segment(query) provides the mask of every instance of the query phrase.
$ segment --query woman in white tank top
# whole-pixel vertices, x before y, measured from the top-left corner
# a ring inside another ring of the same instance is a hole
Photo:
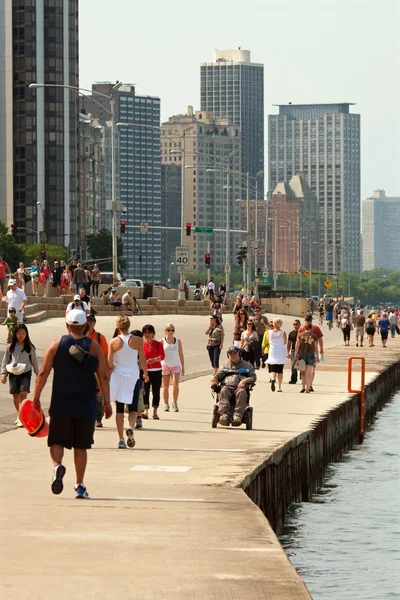
[[[148,381],[147,365],[144,353],[142,338],[129,334],[130,322],[129,318],[125,316],[120,316],[116,323],[119,334],[109,342],[108,367],[111,372],[110,379],[110,400],[116,402],[116,424],[119,437],[119,449],[127,448],[123,435],[123,424],[125,404],[129,410],[129,427],[126,431],[128,447],[134,448],[135,443],[133,431],[136,423],[140,387],[138,357],[140,366],[144,373],[144,381]]]
[[[175,328],[173,324],[167,324],[165,328],[165,337],[160,341],[163,345],[165,354],[165,358],[161,363],[162,367],[163,385],[164,410],[169,412],[169,391],[170,379],[172,376],[173,394],[173,399],[172,408],[174,412],[179,412],[178,402],[179,390],[179,383],[180,375],[184,375],[184,363],[183,350],[181,341],[174,336],[175,332]]]

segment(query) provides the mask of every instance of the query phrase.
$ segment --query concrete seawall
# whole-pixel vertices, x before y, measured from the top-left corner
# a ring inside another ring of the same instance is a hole
[[[318,419],[311,430],[301,434],[274,452],[265,462],[261,464],[238,485],[263,512],[275,532],[279,533],[284,523],[286,511],[293,502],[310,501],[312,496],[321,485],[329,463],[340,461],[344,453],[359,443],[360,434],[359,415],[360,394],[356,394]],[[397,361],[389,366],[365,387],[365,432],[374,420],[376,414],[400,385],[400,362]]]

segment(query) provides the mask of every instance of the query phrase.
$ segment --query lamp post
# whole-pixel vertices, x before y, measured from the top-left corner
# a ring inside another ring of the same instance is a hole
[[[113,280],[117,281],[117,265],[118,261],[117,250],[117,217],[116,213],[115,184],[116,165],[115,164],[115,142],[116,98],[115,94],[124,83],[118,82],[111,88],[111,94],[109,95],[83,88],[60,84],[31,83],[29,87],[34,89],[43,88],[60,88],[69,90],[81,96],[88,97],[85,92],[96,95],[100,97],[106,98],[111,102],[110,111],[92,97],[91,100],[111,115],[111,130],[112,144],[111,155],[112,169],[111,184],[112,206],[112,254],[113,276]]]
[[[258,178],[265,172],[260,171],[256,173],[255,180],[255,237],[254,259],[255,281],[255,296],[258,300],[258,285],[257,281],[258,277]]]

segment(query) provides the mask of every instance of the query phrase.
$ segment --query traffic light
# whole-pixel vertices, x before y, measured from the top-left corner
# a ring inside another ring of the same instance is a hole
[[[211,255],[208,253],[206,253],[205,256],[205,265],[206,269],[210,269],[211,259]]]
[[[240,246],[238,250],[237,256],[237,260],[239,265],[242,265],[244,260],[246,260],[247,256],[247,247],[245,246]]]
[[[16,229],[15,224],[11,224],[11,234],[14,238],[16,234]]]
[[[125,233],[126,223],[126,221],[125,220],[121,220],[120,223],[120,233],[123,234]]]
[[[142,252],[139,252],[138,255],[138,261],[141,262],[142,262]]]
[[[257,267],[257,277],[259,277],[261,273],[261,271],[260,267]]]
[[[187,223],[186,226],[186,234],[187,236],[191,236],[191,223]]]

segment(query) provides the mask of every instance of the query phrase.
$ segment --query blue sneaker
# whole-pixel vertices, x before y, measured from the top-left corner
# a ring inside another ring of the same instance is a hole
[[[85,486],[83,484],[79,484],[74,486],[75,492],[76,496],[75,494],[76,499],[88,499],[89,497],[89,495],[87,491]]]
[[[66,470],[65,466],[60,463],[54,467],[53,477],[51,487],[52,492],[57,495],[61,493],[63,490],[63,478],[66,472]]]

